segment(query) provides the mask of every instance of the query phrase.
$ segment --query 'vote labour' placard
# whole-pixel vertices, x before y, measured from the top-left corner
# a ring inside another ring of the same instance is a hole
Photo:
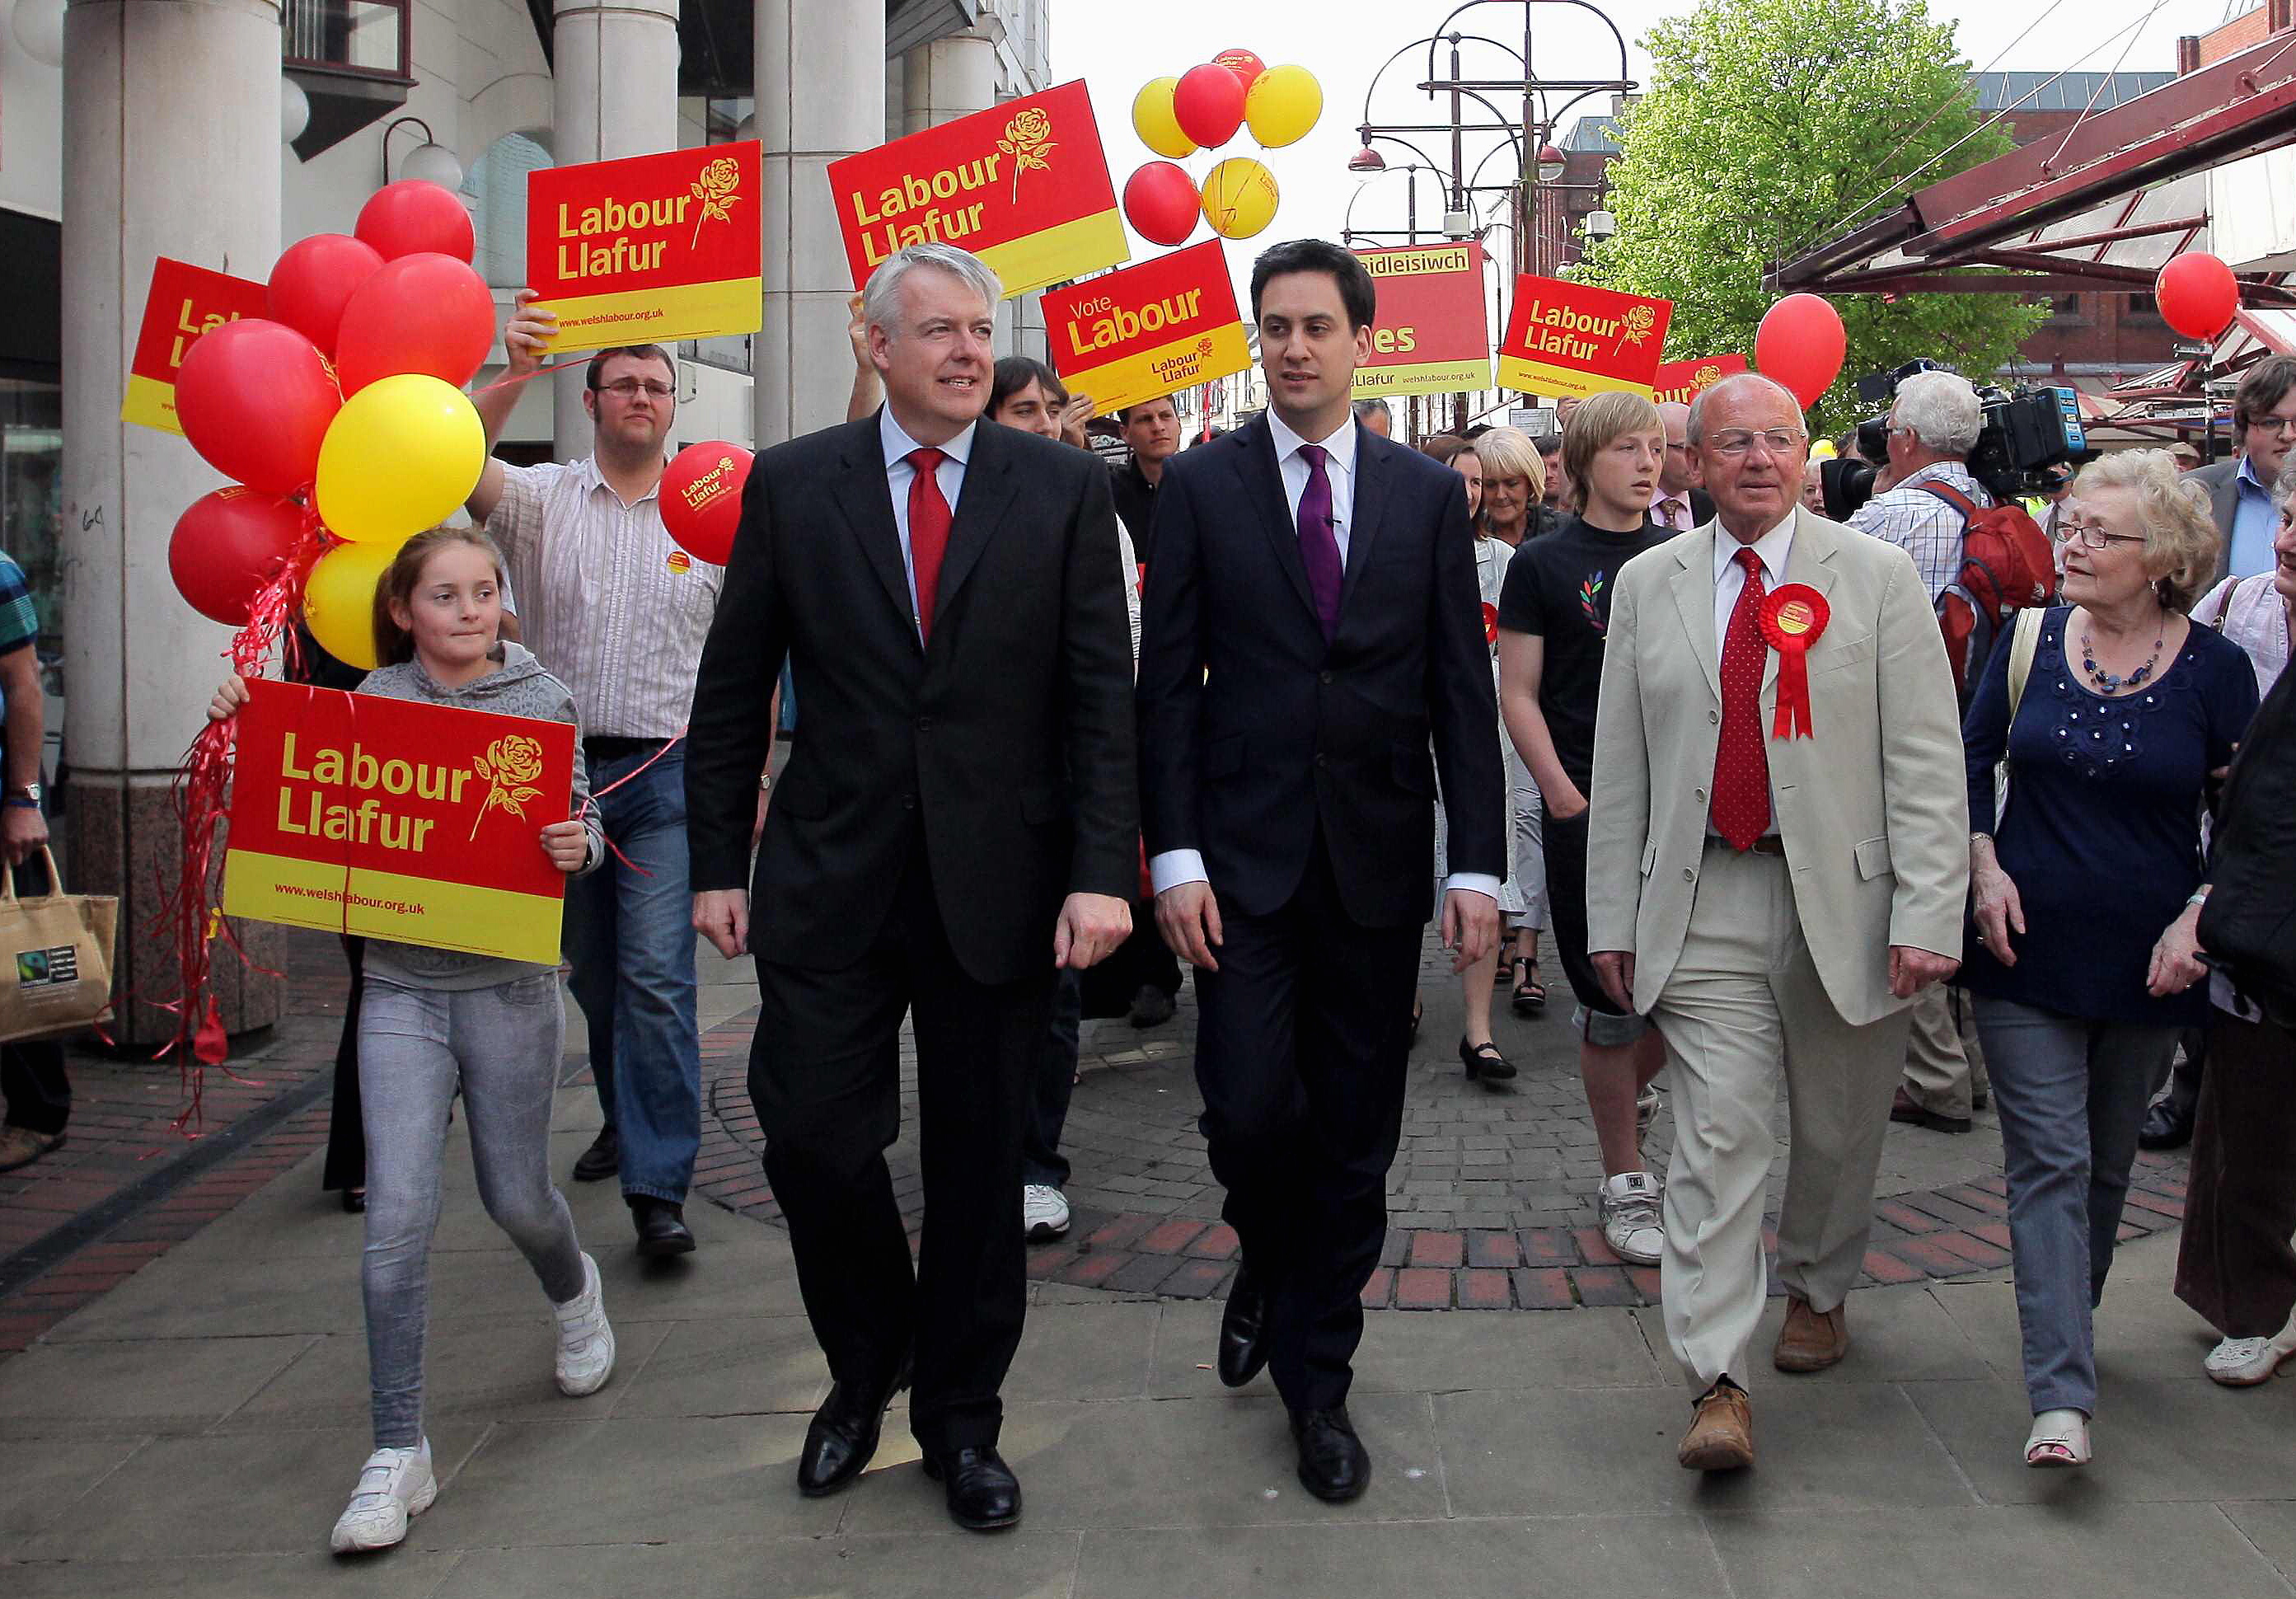
[[[157,258],[123,398],[121,420],[180,434],[175,396],[176,375],[190,346],[205,332],[231,321],[266,316],[266,285],[163,257]]]
[[[1499,348],[1498,385],[1557,398],[1585,397],[1607,390],[1652,394],[1671,310],[1671,301],[1525,274],[1517,278],[1505,339]]]
[[[559,959],[564,877],[538,845],[541,827],[569,817],[575,729],[571,725],[265,681],[249,682],[250,702],[240,711],[223,908],[226,914],[472,953],[554,964]]]
[[[1088,92],[1079,80],[961,118],[829,164],[826,173],[855,286],[862,287],[875,266],[902,247],[929,242],[950,242],[979,256],[997,274],[1007,298],[1127,260],[1128,247]]]
[[[1492,359],[1484,302],[1483,255],[1478,243],[1464,242],[1357,250],[1375,284],[1377,301],[1371,357],[1356,369],[1351,391],[1357,399],[1397,394],[1471,392],[1492,388]]]
[[[1053,365],[1072,392],[1090,396],[1102,414],[1250,368],[1251,358],[1221,241],[1214,239],[1045,296],[1042,302]]]
[[[529,176],[527,282],[559,320],[553,353],[756,332],[762,326],[762,144],[752,141],[533,171]]]

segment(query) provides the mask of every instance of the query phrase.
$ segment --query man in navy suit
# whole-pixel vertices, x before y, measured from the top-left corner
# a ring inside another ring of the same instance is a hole
[[[1250,292],[1271,397],[1267,416],[1168,463],[1157,500],[1137,688],[1144,824],[1161,936],[1196,967],[1202,1126],[1242,1252],[1219,1339],[1222,1380],[1239,1386],[1267,1365],[1291,1412],[1303,1485],[1329,1501],[1361,1494],[1370,1465],[1344,1409],[1362,1319],[1359,1299],[1384,1239],[1386,1175],[1398,1144],[1414,978],[1433,887],[1433,810],[1439,767],[1450,826],[1442,936],[1463,970],[1496,943],[1505,811],[1493,688],[1464,486],[1456,472],[1360,426],[1349,406],[1352,372],[1370,354],[1375,286],[1354,254],[1322,240],[1273,247],[1255,262]]]

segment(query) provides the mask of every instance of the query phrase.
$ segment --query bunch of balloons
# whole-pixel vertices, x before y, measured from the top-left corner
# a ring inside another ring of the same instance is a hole
[[[352,666],[374,666],[372,618],[374,582],[405,539],[447,517],[473,490],[485,461],[484,429],[463,388],[482,364],[495,339],[493,295],[472,266],[474,232],[462,203],[449,190],[422,180],[401,180],[377,192],[360,212],[353,235],[316,234],[283,251],[267,283],[267,317],[240,319],[203,334],[185,354],[176,383],[176,418],[193,447],[235,483],[199,499],[179,518],[169,544],[169,570],[184,598],[205,616],[243,627],[258,595],[307,550],[314,527],[331,536],[308,574],[305,617],[322,646]]]
[[[1201,184],[1175,162],[1201,150],[1217,150],[1246,127],[1263,150],[1288,146],[1308,135],[1323,109],[1321,86],[1307,69],[1295,65],[1267,66],[1250,50],[1231,49],[1179,76],[1153,78],[1138,92],[1133,106],[1133,125],[1144,144],[1170,160],[1143,164],[1125,184],[1124,211],[1134,230],[1154,243],[1170,246],[1185,242],[1200,217],[1222,238],[1250,238],[1269,226],[1280,195],[1273,175],[1259,160],[1235,156],[1215,164]]]

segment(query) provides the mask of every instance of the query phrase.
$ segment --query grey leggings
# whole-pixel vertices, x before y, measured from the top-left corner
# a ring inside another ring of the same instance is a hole
[[[442,1151],[449,1109],[458,1084],[463,1093],[478,1185],[486,1210],[525,1255],[554,1304],[575,1299],[585,1284],[579,1249],[570,1211],[548,1177],[548,1136],[564,1028],[556,975],[547,972],[490,987],[460,991],[409,988],[370,973],[365,988],[359,1029],[361,1105],[366,1128],[368,1192],[362,1277],[370,1358],[374,1446],[412,1447],[421,1439],[429,1248],[439,1211]]]

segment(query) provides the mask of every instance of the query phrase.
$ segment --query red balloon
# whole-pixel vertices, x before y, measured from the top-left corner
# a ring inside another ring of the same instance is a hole
[[[422,252],[388,261],[351,296],[342,316],[336,363],[342,393],[347,398],[379,378],[409,373],[430,374],[458,387],[467,382],[483,363],[494,340],[495,308],[491,291],[471,266],[447,255]]]
[[[205,460],[232,479],[266,494],[291,495],[313,481],[321,442],[342,402],[333,373],[311,340],[292,328],[265,319],[245,318],[207,332],[191,346],[178,370],[176,384],[176,415],[186,439]]]
[[[2220,258],[2206,252],[2192,251],[2175,256],[2162,266],[2156,280],[2156,301],[2162,318],[2175,331],[2194,340],[2213,340],[2231,324],[2240,302],[2239,284],[2228,266]]]
[[[1846,354],[1846,335],[1840,316],[1823,296],[1804,292],[1787,296],[1775,303],[1759,324],[1755,342],[1755,365],[1759,371],[1791,390],[1805,410],[1816,405],[1838,376]]]
[[[283,570],[303,539],[305,510],[294,501],[234,484],[196,499],[176,522],[168,547],[169,573],[183,596],[201,614],[234,627],[247,625],[254,595]]]
[[[1169,162],[1157,161],[1143,165],[1128,179],[1123,194],[1123,211],[1136,232],[1155,244],[1168,246],[1181,244],[1192,234],[1201,215],[1201,200],[1195,184],[1180,167]]]
[[[1245,101],[1243,86],[1236,74],[1225,65],[1207,63],[1193,68],[1179,78],[1173,97],[1175,119],[1182,131],[1202,148],[1217,148],[1230,140],[1242,121]]]
[[[753,459],[750,450],[721,440],[693,444],[677,453],[665,469],[657,498],[664,528],[682,549],[699,560],[722,566],[729,561],[741,516],[742,492]]]
[[[1250,49],[1234,48],[1222,51],[1213,57],[1213,64],[1226,68],[1234,73],[1247,91],[1254,81],[1267,70],[1263,60]]]
[[[349,235],[322,233],[297,242],[282,254],[269,278],[266,306],[270,318],[298,330],[327,356],[333,356],[344,308],[354,292],[383,265],[383,258],[371,246]]]
[[[376,250],[386,261],[410,254],[429,252],[447,254],[467,264],[474,258],[474,231],[469,214],[455,193],[424,179],[403,179],[379,189],[361,209],[355,228],[356,236]]]

